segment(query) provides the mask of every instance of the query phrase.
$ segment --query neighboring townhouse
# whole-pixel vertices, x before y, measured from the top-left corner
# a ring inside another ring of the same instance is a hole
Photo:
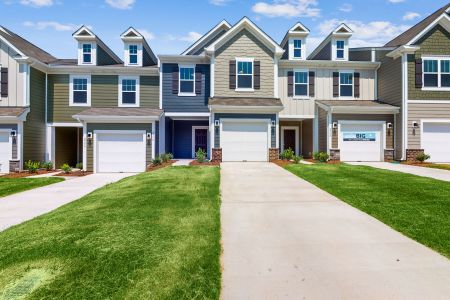
[[[381,101],[395,105],[401,108],[401,112],[396,119],[396,152],[395,158],[401,160],[414,160],[417,154],[425,152],[431,156],[430,162],[450,162],[450,22],[450,3],[426,18],[388,43],[384,47],[369,49],[355,49],[355,55],[362,56],[372,54],[381,65],[378,71],[378,97]]]
[[[0,93],[0,173],[7,173],[11,171],[17,171],[22,169],[24,161],[32,160],[45,161],[45,90],[46,75],[44,71],[46,64],[53,62],[56,58],[7,29],[0,26],[0,68],[1,78]]]

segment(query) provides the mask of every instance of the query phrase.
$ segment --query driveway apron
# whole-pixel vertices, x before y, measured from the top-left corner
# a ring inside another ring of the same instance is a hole
[[[397,232],[375,219],[283,169],[271,163],[222,163],[221,168],[221,189],[222,199],[221,214],[223,253],[222,299],[448,299],[450,292],[450,260]]]

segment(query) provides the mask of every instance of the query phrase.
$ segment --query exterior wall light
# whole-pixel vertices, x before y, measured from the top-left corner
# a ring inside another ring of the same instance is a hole
[[[218,127],[220,126],[220,121],[219,120],[215,120],[214,123],[215,126]]]

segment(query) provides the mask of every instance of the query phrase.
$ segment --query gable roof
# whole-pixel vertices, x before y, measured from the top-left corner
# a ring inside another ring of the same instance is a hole
[[[383,46],[386,47],[396,47],[401,46],[407,44],[423,31],[435,21],[444,14],[448,14],[450,7],[450,2],[448,4],[439,9],[412,27],[390,41]]]
[[[221,31],[228,31],[231,27],[231,25],[225,20],[223,20],[215,26],[200,38],[193,44],[188,48],[181,53],[181,55],[189,55],[193,53],[194,51],[199,49],[203,45],[207,45],[209,41],[210,41],[215,38],[217,38],[217,35],[220,35]]]
[[[272,38],[263,31],[247,17],[243,17],[243,18],[217,40],[206,48],[206,52],[211,53],[215,52],[218,49],[227,41],[233,37],[243,29],[248,29],[256,37],[266,46],[270,49],[276,54],[280,56],[284,53],[284,49],[279,46]]]
[[[121,34],[121,39],[124,41],[135,41],[133,40],[141,41],[143,45],[144,50],[147,52],[151,59],[154,64],[158,64],[158,60],[156,56],[147,42],[144,36],[137,30],[132,27],[129,27],[126,31]]]
[[[311,53],[307,58],[308,59],[312,59],[329,43],[334,36],[350,36],[354,33],[353,32],[346,24],[342,23],[339,26],[331,32]]]
[[[30,57],[39,61],[43,63],[47,64],[56,60],[57,58],[35,45],[18,35],[4,27],[0,25],[0,38],[2,38],[17,49],[22,55]]]
[[[288,37],[292,35],[293,36],[305,36],[309,35],[310,31],[307,27],[300,22],[298,22],[288,30],[285,35],[280,45],[281,47],[285,47],[284,46],[288,40]]]

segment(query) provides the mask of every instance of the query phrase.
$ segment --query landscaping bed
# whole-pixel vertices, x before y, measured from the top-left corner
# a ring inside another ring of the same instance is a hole
[[[373,216],[396,230],[417,241],[441,253],[450,258],[450,219],[448,215],[450,208],[450,183],[425,177],[362,166],[354,166],[346,164],[325,164],[303,165],[286,165],[286,169],[351,205]]]
[[[158,164],[152,164],[147,167],[147,172],[155,171],[156,170],[170,166],[178,160],[169,160],[171,161],[163,162],[162,162]]]
[[[89,175],[93,173],[94,172],[89,172],[80,170],[76,170],[68,173],[62,172],[55,175],[53,176],[68,177],[80,177]]]
[[[2,197],[24,191],[29,190],[40,187],[59,182],[64,181],[64,178],[47,177],[41,178],[12,178],[0,177],[0,197]]]
[[[39,170],[34,173],[31,173],[28,171],[15,172],[4,175],[0,177],[1,178],[22,178],[32,176],[58,172],[55,170]]]
[[[431,163],[423,162],[425,163],[415,162],[402,162],[402,164],[410,165],[415,166],[431,168],[446,170],[449,170],[450,172],[450,164],[443,164]]]
[[[220,166],[220,162],[216,161],[212,162],[214,161],[208,161],[200,162],[196,160],[192,160],[194,161],[190,162],[190,166]]]

